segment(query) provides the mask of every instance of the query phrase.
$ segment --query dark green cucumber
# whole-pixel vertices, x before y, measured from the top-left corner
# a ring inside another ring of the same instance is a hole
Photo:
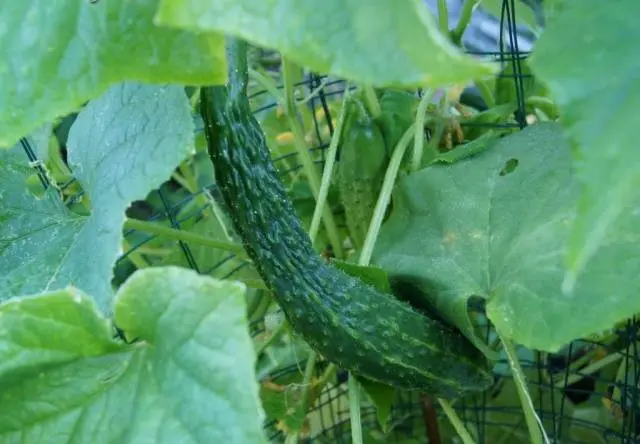
[[[234,225],[257,269],[271,290],[292,326],[316,351],[339,366],[358,375],[402,389],[418,390],[442,397],[455,397],[469,391],[486,389],[493,381],[488,363],[480,352],[457,330],[420,314],[409,306],[330,265],[315,252],[270,159],[270,155],[262,129],[252,114],[246,94],[248,80],[245,43],[231,38],[228,43],[229,82],[227,86],[204,87],[201,91],[201,111],[203,115],[209,152],[215,169],[216,181],[229,208]]]
[[[343,141],[340,151],[340,158],[337,168],[337,182],[340,199],[345,211],[345,220],[353,246],[357,249],[362,248],[375,208],[382,185],[388,160],[384,139],[382,133],[376,124],[368,115],[364,114],[364,107],[349,103],[347,119],[349,124],[345,129]]]

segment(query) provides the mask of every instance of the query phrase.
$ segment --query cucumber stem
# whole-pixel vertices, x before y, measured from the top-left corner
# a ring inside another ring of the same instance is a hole
[[[222,250],[237,254],[246,258],[243,245],[237,243],[217,240],[210,237],[187,231],[180,230],[162,225],[158,223],[134,219],[126,219],[124,223],[124,229],[128,229],[135,230],[166,237],[175,240],[187,242],[192,242],[197,244]]]
[[[308,399],[309,397],[309,390],[311,386],[311,381],[315,368],[317,360],[317,354],[312,351],[309,356],[306,365],[302,385],[302,392],[300,402],[300,407],[306,415]],[[299,439],[299,431],[287,436],[285,440],[285,444],[297,444]]]
[[[361,408],[360,385],[356,378],[350,372],[348,380],[348,392],[349,402],[350,420],[351,428],[352,444],[363,444],[363,438],[361,418]]]
[[[133,264],[137,269],[141,269],[146,268],[151,266],[147,260],[142,256],[138,250],[133,250],[131,245],[123,238],[122,245],[124,251],[130,251],[127,257]]]
[[[381,115],[381,106],[379,102],[375,91],[373,87],[367,85],[361,87],[363,94],[362,98],[369,115],[373,119],[375,119]],[[345,88],[345,94],[348,90],[348,84]]]
[[[284,105],[285,100],[283,95],[277,87],[274,81],[260,72],[254,69],[250,68],[249,73],[250,77],[254,80],[275,98],[277,103]]]
[[[306,144],[301,126],[292,116],[287,116],[290,126],[294,134],[294,146],[300,158],[312,192],[316,200],[316,205],[319,198],[320,186],[321,182],[317,171]],[[344,257],[344,253],[338,230],[332,213],[329,207],[325,207],[322,212],[324,225],[336,256],[340,258]]]
[[[414,147],[411,165],[411,171],[416,171],[420,168],[422,161],[424,149],[424,130],[427,108],[435,92],[436,91],[430,89],[425,91],[420,101],[416,115],[414,141]]]
[[[295,91],[295,77],[302,78],[302,71],[297,65],[286,58],[282,56],[281,63],[281,71],[284,89],[284,97],[285,99],[284,104],[285,114],[293,117],[301,124],[303,124],[296,106]]]
[[[520,399],[528,428],[532,444],[550,443],[543,426],[539,418],[534,409],[532,400],[527,389],[525,376],[519,362],[515,348],[512,342],[499,332],[497,332],[503,345],[506,354],[513,374],[514,380]]]
[[[301,100],[297,102],[297,105],[300,106],[304,105],[317,96],[323,88],[325,88],[329,82],[329,78],[327,77],[323,79],[322,79],[321,83],[313,90],[306,96]]]
[[[365,239],[359,259],[358,265],[365,266],[369,264],[372,255],[375,242],[378,236],[381,225],[387,208],[390,201],[391,196],[403,157],[414,134],[415,122],[404,133],[394,150],[385,174],[383,183]]]
[[[474,11],[480,2],[480,0],[465,0],[462,9],[461,14],[455,29],[451,33],[451,38],[454,44],[461,47],[462,39],[463,35],[467,27],[471,20],[472,15]]]
[[[487,82],[483,80],[476,80],[474,83],[479,93],[486,105],[488,110],[495,106],[495,99],[494,95],[492,91],[487,84]]]
[[[349,94],[348,89],[345,89],[342,105],[336,124],[336,127],[331,139],[326,158],[319,192],[309,231],[310,239],[314,242],[319,229],[322,214],[323,214],[328,193],[331,183],[331,178],[333,171],[337,150],[341,135],[345,119],[348,98]]]
[[[459,417],[455,411],[451,406],[448,401],[444,399],[438,398],[438,402],[439,402],[445,414],[458,434],[462,440],[464,444],[475,444],[475,441],[468,431]]]
[[[448,13],[447,0],[438,0],[437,4],[438,16],[439,29],[444,36],[448,36],[449,34]]]
[[[258,345],[256,349],[256,356],[260,355],[271,345],[287,331],[289,324],[284,320],[271,334],[266,340]]]

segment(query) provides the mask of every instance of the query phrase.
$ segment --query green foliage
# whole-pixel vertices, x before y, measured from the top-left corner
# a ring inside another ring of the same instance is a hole
[[[394,197],[394,210],[379,235],[373,262],[388,272],[391,280],[406,281],[419,288],[423,297],[464,332],[481,348],[486,349],[468,314],[467,305],[470,297],[487,298],[487,314],[498,329],[514,341],[536,350],[555,351],[571,340],[600,331],[640,310],[637,244],[639,239],[637,226],[630,218],[620,224],[577,283],[578,290],[568,297],[562,293],[564,247],[574,215],[579,186],[571,167],[570,148],[559,125],[550,122],[536,125],[501,139],[485,150],[483,154],[448,165],[434,165],[400,179]]]
[[[317,72],[328,73],[379,86],[402,85],[422,85],[439,86],[444,84],[464,82],[494,73],[494,67],[467,56],[438,34],[433,18],[421,0],[407,0],[400,2],[393,0],[329,0],[320,5],[314,0],[288,2],[253,0],[162,0],[156,19],[159,24],[193,30],[221,32],[240,37],[258,45],[279,50],[285,56]]]
[[[74,110],[88,100],[102,95],[110,86],[119,82],[135,80],[140,82],[200,84],[223,82],[226,78],[223,39],[218,34],[208,33],[196,34],[157,26],[152,22],[158,0],[114,0],[93,2],[72,0],[53,2],[46,0],[15,1],[0,2],[0,59],[6,63],[0,70],[0,147],[10,147],[21,137],[31,132],[41,125]]]
[[[640,157],[636,152],[636,127],[633,117],[640,106],[640,61],[633,46],[621,43],[620,36],[625,36],[625,41],[639,41],[640,30],[632,12],[638,8],[634,0],[619,1],[615,7],[594,0],[575,2],[567,2],[555,16],[538,43],[530,63],[532,69],[540,79],[547,83],[562,109],[563,124],[570,139],[575,143],[574,167],[582,186],[577,217],[573,223],[566,257],[565,298],[579,295],[578,282],[588,271],[590,262],[598,261],[604,254],[623,226],[629,228],[628,242],[640,242],[640,228],[632,229],[633,224],[638,227],[637,207],[640,202],[637,191],[640,184]],[[623,263],[625,255],[616,255],[616,263]]]
[[[315,439],[329,416],[337,432],[349,436],[349,423],[327,409],[308,413],[335,375],[335,366],[306,384],[302,369],[312,353],[302,334],[308,318],[289,326],[257,271],[283,247],[277,243],[257,264],[238,253],[242,241],[231,225],[234,202],[223,206],[217,193],[197,193],[217,183],[207,145],[197,113],[198,87],[226,82],[227,64],[223,34],[242,37],[254,44],[251,66],[265,78],[284,83],[287,95],[258,94],[265,85],[252,79],[251,101],[272,159],[276,159],[292,209],[307,228],[317,203],[297,151],[328,144],[342,103],[334,93],[313,101],[293,81],[302,78],[297,66],[330,76],[324,92],[335,92],[334,77],[345,78],[365,93],[360,107],[375,130],[363,137],[363,120],[347,119],[343,134],[331,145],[343,156],[334,169],[325,205],[339,227],[331,238],[322,226],[316,238],[318,248],[352,237],[354,250],[329,261],[355,281],[335,281],[332,274],[316,274],[327,264],[319,255],[308,269],[314,297],[320,287],[338,298],[352,282],[368,284],[460,329],[487,357],[505,359],[493,330],[485,343],[487,323],[508,340],[519,343],[517,360],[528,361],[563,356],[570,340],[595,337],[612,348],[604,358],[592,350],[580,358],[567,356],[568,378],[575,381],[598,368],[597,394],[579,406],[544,391],[545,384],[560,386],[562,377],[525,370],[532,402],[546,410],[563,408],[562,438],[597,442],[603,438],[590,423],[623,432],[637,394],[637,355],[622,352],[611,331],[640,310],[638,188],[640,180],[633,119],[640,104],[640,63],[632,43],[640,37],[631,0],[617,2],[545,0],[545,29],[538,27],[532,10],[522,1],[514,1],[516,20],[540,34],[531,57],[515,66],[509,57],[494,81],[498,67],[465,55],[455,43],[461,29],[440,31],[421,0],[329,0],[321,5],[310,0],[140,0],[59,1],[28,0],[0,3],[0,200],[0,442],[264,442],[262,420],[273,420],[281,431]],[[492,442],[532,442],[532,437],[504,423],[524,422],[526,416],[514,410],[520,399],[507,361],[495,364],[496,385],[463,401],[487,406],[483,435],[467,420],[470,435]],[[393,412],[402,391],[358,377],[379,421],[364,432],[364,442],[418,442],[393,429],[404,425],[420,439],[421,411],[406,419]],[[427,107],[425,128],[439,136],[425,141],[422,169],[408,171],[412,139],[395,184],[383,184],[386,167],[400,138],[416,122],[419,100],[413,87],[442,89]],[[351,318],[348,357],[357,368],[363,330],[371,341],[397,331],[383,328],[392,317],[379,301],[354,292],[347,295],[369,317]],[[369,267],[355,265],[379,193],[394,190]],[[193,234],[189,241],[137,231],[122,239],[125,219],[146,219],[168,207],[173,215],[145,222]],[[458,104],[457,87],[475,81],[488,108]],[[363,203],[356,229],[340,196],[366,181],[367,189],[350,202]],[[429,342],[424,328],[395,338],[398,347]],[[521,131],[516,116],[522,91],[527,121],[543,121]],[[443,443],[453,441],[458,432],[438,418]],[[499,17],[502,0],[484,0],[479,6]],[[449,150],[437,144],[454,128],[458,145]],[[276,264],[280,269],[300,269],[295,253]],[[18,141],[26,136],[39,163],[33,164]],[[289,218],[273,219],[274,235],[287,231]],[[559,430],[558,418],[540,418],[548,432]],[[347,316],[328,309],[322,327]],[[34,167],[42,166],[52,186],[44,188]],[[325,161],[328,149],[311,151],[312,162]],[[330,406],[345,413],[346,397],[337,397]],[[125,343],[114,335],[116,326],[137,343]],[[251,340],[249,321],[266,329]],[[298,281],[291,280],[290,290],[306,297]],[[325,348],[345,347],[336,335]],[[204,277],[188,270],[194,259]],[[274,71],[283,56],[289,70]],[[275,49],[267,63],[260,49]],[[525,75],[520,91],[513,79]]]
[[[44,435],[49,443],[87,442],[104,443],[116,442],[133,443],[144,441],[154,435],[157,443],[265,442],[260,421],[262,415],[252,366],[254,359],[244,311],[242,285],[199,276],[193,271],[170,267],[139,271],[119,290],[114,303],[114,323],[126,332],[127,337],[141,341],[130,345],[113,339],[112,324],[100,314],[91,298],[74,287],[13,299],[0,304],[0,330],[4,332],[0,341],[3,365],[0,369],[0,385],[3,395],[0,401],[0,442],[38,442]],[[243,424],[242,428],[229,428],[227,424]],[[222,358],[232,348],[233,357]]]
[[[21,146],[0,151],[0,175],[2,186],[2,205],[0,209],[0,277],[1,299],[58,289],[73,285],[95,298],[102,309],[109,307],[112,294],[111,280],[113,267],[121,241],[125,209],[135,200],[144,198],[148,192],[160,185],[180,162],[193,148],[193,125],[186,96],[181,88],[127,83],[113,86],[101,97],[91,102],[84,108],[71,128],[68,143],[68,163],[89,198],[91,207],[90,216],[80,216],[66,209],[54,187],[50,187],[41,200],[24,188],[25,179],[33,174]]]

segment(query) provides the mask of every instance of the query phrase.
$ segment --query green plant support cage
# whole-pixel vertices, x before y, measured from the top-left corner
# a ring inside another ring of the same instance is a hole
[[[640,443],[640,343],[638,319],[631,318],[607,335],[574,341],[557,354],[542,353],[521,348],[517,352],[525,373],[533,404],[552,443]],[[326,381],[318,392],[305,390],[303,382],[308,350],[303,343],[294,341],[287,335],[273,336],[273,325],[278,323],[279,313],[265,290],[251,289],[248,301],[253,336],[269,338],[270,342],[258,359],[257,368],[267,420],[264,427],[271,442],[285,442],[287,431],[298,429],[303,443],[350,443],[351,439],[346,374],[339,369],[333,371],[326,361],[316,364],[314,381]],[[501,444],[530,442],[527,426],[506,357],[495,365],[495,385],[488,391],[459,400],[452,405],[477,443]],[[167,181],[144,201],[137,202],[128,210],[128,217],[154,221],[175,228],[210,234],[224,214],[209,164],[195,177],[200,189],[190,190],[174,180]],[[128,248],[121,255],[116,266],[114,285],[123,282],[137,267],[138,261],[187,266],[202,274],[231,279],[251,273],[249,264],[238,257],[187,241],[171,241],[133,230],[125,230],[125,241]],[[385,427],[380,426],[377,409],[365,398],[362,408],[362,421],[365,443],[429,443],[461,442],[435,399],[413,393],[397,393]],[[335,122],[331,105],[344,93],[345,81],[308,73],[296,86],[314,94],[307,104],[309,109],[309,139],[316,143],[310,150],[316,164],[322,165]],[[513,121],[494,125],[519,130],[528,125],[523,96],[527,79],[523,63],[528,54],[518,50],[514,0],[504,0],[501,11],[499,51],[493,54],[502,66],[501,81],[512,83],[518,106]],[[255,111],[261,121],[277,115],[276,103],[268,92],[255,90],[251,96]],[[273,156],[281,174],[295,177],[301,169],[294,152]],[[311,193],[303,187],[293,187],[288,190],[302,206]],[[68,118],[55,130],[63,148],[69,123]],[[303,393],[311,399],[306,415],[295,409]],[[168,253],[159,259],[146,253],[151,246],[166,248]],[[28,139],[23,139],[22,144],[31,161],[38,161]],[[197,137],[200,143],[205,143],[200,122]],[[267,59],[270,55],[256,50],[254,56]],[[473,90],[466,90],[467,100],[474,101]],[[195,157],[192,161],[207,165],[208,158],[202,159]],[[493,333],[487,326],[488,337]]]

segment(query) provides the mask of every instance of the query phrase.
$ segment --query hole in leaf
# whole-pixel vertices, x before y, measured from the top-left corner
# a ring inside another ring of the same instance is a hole
[[[504,176],[513,172],[517,167],[519,163],[518,159],[512,158],[508,160],[507,160],[504,165],[500,172],[500,176]]]

